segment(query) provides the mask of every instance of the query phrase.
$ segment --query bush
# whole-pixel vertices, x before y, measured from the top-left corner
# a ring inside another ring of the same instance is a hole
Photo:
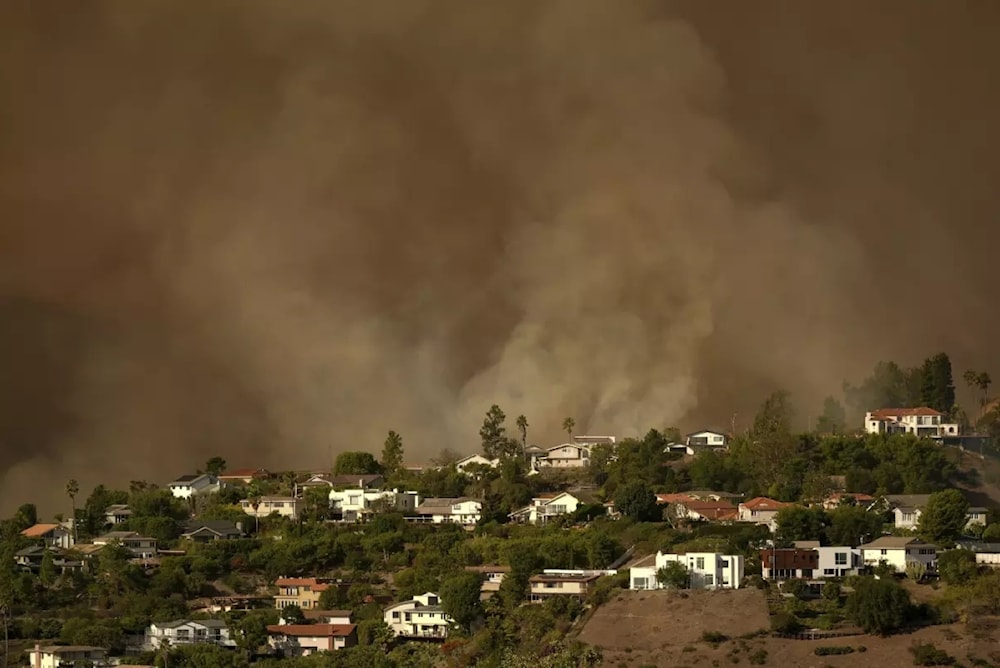
[[[854,653],[855,649],[850,646],[821,646],[814,649],[814,654],[818,656],[842,655]]]
[[[701,637],[702,641],[716,645],[729,640],[728,636],[716,631],[704,631]]]
[[[786,634],[794,634],[801,631],[802,625],[796,617],[785,611],[780,611],[771,617],[771,628],[774,632]]]
[[[946,652],[938,648],[932,643],[920,643],[910,647],[910,652],[913,654],[915,666],[950,666],[955,664],[955,658],[951,656]]]
[[[749,655],[749,663],[752,665],[766,665],[768,657],[768,652],[763,649],[758,649]]]

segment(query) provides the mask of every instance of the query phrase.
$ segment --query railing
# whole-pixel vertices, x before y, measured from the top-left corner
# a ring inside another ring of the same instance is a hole
[[[788,633],[772,632],[772,636],[786,639],[801,640],[822,640],[841,637],[848,637],[866,635],[861,629],[855,630],[827,631],[816,629],[798,633]]]

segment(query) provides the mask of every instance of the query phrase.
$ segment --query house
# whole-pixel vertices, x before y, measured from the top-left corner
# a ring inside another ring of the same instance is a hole
[[[744,495],[711,490],[693,490],[685,493],[688,496],[697,500],[710,501],[727,501],[731,503],[739,499]]]
[[[305,656],[318,652],[340,650],[357,644],[357,627],[353,624],[338,624],[321,623],[315,624],[280,625],[267,625],[270,646],[281,653],[284,657]]]
[[[967,522],[966,527],[979,526],[983,526],[987,525],[989,509],[982,507],[969,507],[967,514]]]
[[[765,497],[757,497],[744,502],[740,503],[738,507],[738,521],[759,524],[769,524],[774,531],[775,525],[775,517],[780,510],[791,507],[795,504],[781,502]]]
[[[930,499],[931,494],[910,494],[908,495],[887,495],[875,501],[870,505],[870,509],[877,509],[887,505],[892,512],[894,528],[916,530],[919,525],[920,516]],[[986,524],[988,511],[985,507],[970,507],[967,512],[967,527]]]
[[[822,506],[825,510],[832,510],[842,505],[857,505],[867,507],[871,505],[876,499],[869,494],[861,493],[835,492],[826,497],[823,501]]]
[[[36,644],[34,648],[28,651],[28,665],[34,668],[71,668],[75,666],[107,666],[112,665],[107,659],[107,649],[98,647],[69,645],[65,646],[43,646]]]
[[[927,407],[917,407],[915,408],[885,408],[867,412],[865,419],[865,429],[866,433],[905,434],[911,434],[921,437],[936,439],[958,436],[960,432],[958,424],[943,422],[945,414]]]
[[[218,491],[220,485],[218,480],[212,476],[207,474],[191,474],[187,475],[182,475],[168,485],[168,487],[175,498],[188,499],[197,494]]]
[[[579,492],[575,494],[567,492],[541,494],[532,500],[531,504],[510,514],[511,519],[518,522],[525,522],[533,524],[544,523],[554,518],[575,513],[580,506],[597,502],[590,495]]]
[[[20,532],[26,538],[36,540],[40,540],[45,546],[66,549],[72,548],[75,542],[71,530],[60,524],[36,524]]]
[[[350,610],[331,610],[311,609],[302,611],[303,616],[311,623],[326,624],[354,624],[353,612]],[[283,617],[279,619],[279,624],[286,625],[289,623]]]
[[[740,587],[744,577],[745,559],[740,555],[726,555],[718,553],[698,553],[672,554],[659,552],[630,568],[630,589],[636,590],[657,589],[665,588],[657,579],[657,573],[671,563],[681,563],[688,573],[688,586],[693,589],[736,589]]]
[[[793,548],[782,548],[768,547],[760,550],[763,578],[769,580],[776,580],[792,578],[813,578],[815,573],[819,566],[819,554],[815,549]]]
[[[384,621],[392,630],[397,637],[408,638],[421,638],[442,639],[447,638],[450,626],[454,623],[452,618],[446,614],[440,604],[440,600],[437,594],[428,592],[417,596],[410,600],[397,603],[386,608],[384,612]]]
[[[234,523],[228,520],[190,520],[184,526],[181,538],[200,543],[212,542],[218,540],[227,540],[243,538],[244,534],[241,522]]]
[[[296,496],[300,495],[297,490],[313,487],[328,487],[332,490],[339,490],[351,488],[358,488],[364,490],[381,490],[385,483],[384,475],[378,474],[349,474],[339,475],[317,474],[311,476],[304,481],[296,484]]]
[[[217,619],[190,620],[182,619],[169,622],[160,622],[152,623],[146,630],[144,637],[144,645],[145,651],[153,651],[165,645],[173,647],[192,644],[212,644],[229,648],[235,648],[236,644],[225,621]]]
[[[314,578],[280,578],[276,580],[275,584],[279,591],[275,599],[275,607],[280,610],[286,607],[294,605],[305,611],[319,608],[319,603],[322,593],[332,586],[337,586],[336,580],[326,578]]]
[[[239,502],[243,512],[252,517],[263,518],[274,514],[292,519],[297,519],[303,501],[294,497],[274,496],[263,496],[256,499],[244,499]]]
[[[82,569],[84,565],[83,561],[66,559],[64,549],[45,546],[33,545],[17,551],[14,555],[14,561],[21,570],[36,573],[40,571],[42,562],[47,553],[52,555],[52,563],[57,572],[64,573]]]
[[[462,458],[455,462],[456,469],[465,474],[467,468],[476,466],[494,468],[499,465],[499,459],[490,459],[478,454],[474,454]]]
[[[816,546],[812,548],[818,555],[818,563],[814,577],[833,577],[840,578],[856,574],[863,564],[860,549],[847,546]]]
[[[474,525],[481,519],[482,502],[468,497],[460,497],[456,498],[427,498],[416,508],[416,512],[423,521],[434,523],[456,523],[468,526]]]
[[[957,541],[956,547],[974,552],[976,563],[982,565],[988,565],[994,567],[1000,566],[1000,543],[992,543],[976,541]]]
[[[724,450],[728,448],[729,437],[725,433],[709,430],[703,430],[690,433],[685,436],[685,445],[691,448],[701,449]]]
[[[482,579],[481,584],[481,599],[486,599],[491,597],[495,593],[499,591],[502,582],[506,575],[512,569],[508,566],[494,565],[484,565],[480,566],[466,566],[465,570],[479,574]]]
[[[416,511],[420,495],[415,491],[385,490],[367,490],[361,487],[353,489],[331,489],[329,496],[331,511],[344,521],[355,522],[363,520],[366,516],[383,511],[397,511],[408,514]]]
[[[127,504],[114,504],[105,509],[105,524],[112,526],[122,524],[130,519],[132,513]]]
[[[593,571],[565,571],[547,570],[542,573],[534,575],[529,578],[530,602],[538,603],[557,596],[567,596],[581,599],[585,598],[594,584],[605,573]]]
[[[693,499],[688,501],[682,501],[675,503],[675,516],[681,519],[686,519],[694,521],[733,521],[738,519],[738,508],[725,501],[706,501]]]
[[[157,553],[157,540],[154,538],[142,536],[139,533],[131,531],[113,531],[93,540],[93,545],[98,546],[106,546],[113,543],[117,543],[131,552],[136,558],[143,559],[149,559],[155,557]]]
[[[661,494],[655,494],[656,499],[658,504],[665,505],[694,501],[695,498],[685,493],[663,493]]]
[[[616,443],[616,436],[577,435],[572,437],[572,442],[575,444],[590,447],[599,445],[614,446]]]
[[[937,547],[914,537],[883,536],[873,541],[859,546],[862,562],[865,566],[876,566],[882,563],[892,566],[899,572],[904,572],[909,563],[916,562],[931,568],[936,563]]]
[[[539,467],[560,468],[582,468],[589,465],[591,449],[589,445],[582,445],[574,443],[566,443],[546,449],[544,457],[538,458],[537,462]]]
[[[236,484],[249,484],[256,480],[267,480],[272,478],[273,474],[267,470],[262,468],[253,469],[251,468],[235,469],[226,471],[218,476],[218,482],[229,485]]]

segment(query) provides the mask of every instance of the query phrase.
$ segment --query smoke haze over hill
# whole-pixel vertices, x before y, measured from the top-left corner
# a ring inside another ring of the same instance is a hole
[[[185,3],[109,1],[55,5],[13,0],[0,6],[0,344],[0,511],[28,499],[54,504],[70,476],[87,486],[146,478],[162,484],[218,453],[237,466],[314,467],[328,465],[330,449],[378,449],[388,428],[402,432],[410,461],[421,462],[446,447],[470,453],[489,404],[529,416],[531,440],[555,439],[563,416],[575,416],[579,429],[628,435],[653,427],[727,425],[732,413],[747,414],[775,387],[788,388],[806,412],[883,357],[909,362],[946,349],[960,369],[996,363],[994,304],[1000,288],[995,275],[1000,48],[993,36],[1000,4],[976,2],[808,5],[597,0],[508,1],[488,3],[222,0],[195,9]]]

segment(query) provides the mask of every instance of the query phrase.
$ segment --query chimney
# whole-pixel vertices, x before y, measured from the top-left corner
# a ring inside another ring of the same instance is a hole
[[[42,650],[40,644],[36,643],[35,648],[35,657],[34,668],[42,668]]]

